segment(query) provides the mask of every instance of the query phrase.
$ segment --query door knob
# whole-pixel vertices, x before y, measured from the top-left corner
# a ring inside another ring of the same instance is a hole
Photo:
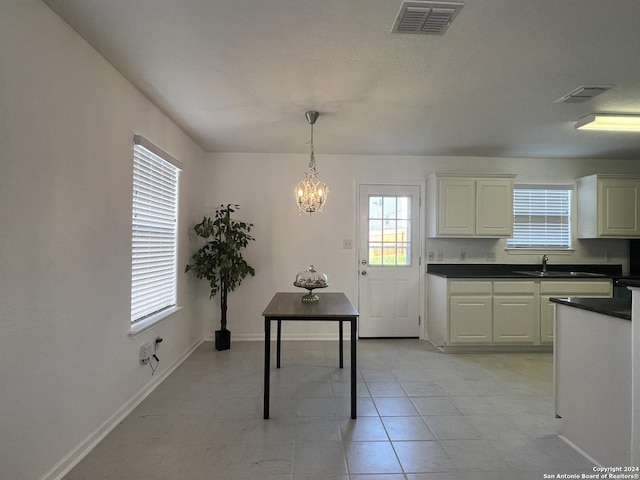
[[[364,271],[361,271],[361,275],[365,276],[367,275],[367,271],[366,270],[362,270]]]

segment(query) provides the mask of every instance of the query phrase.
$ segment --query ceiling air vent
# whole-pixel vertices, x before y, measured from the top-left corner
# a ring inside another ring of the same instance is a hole
[[[564,95],[560,98],[554,101],[553,103],[580,103],[585,102],[596,96],[609,90],[614,87],[603,85],[598,86],[594,85],[583,85]]]
[[[463,6],[463,3],[449,2],[428,1],[426,2],[404,2],[401,7],[400,11],[392,29],[392,33],[434,35],[442,35]]]

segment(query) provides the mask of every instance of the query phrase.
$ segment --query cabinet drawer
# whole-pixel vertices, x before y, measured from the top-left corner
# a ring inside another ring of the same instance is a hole
[[[554,295],[565,296],[578,295],[582,296],[597,295],[603,295],[607,296],[611,295],[612,285],[611,280],[601,281],[562,281],[542,281],[540,284],[540,295]]]
[[[492,291],[492,281],[451,281],[449,284],[449,294],[467,294],[471,295],[480,294],[484,294],[491,295]]]
[[[494,293],[499,294],[527,294],[534,295],[536,291],[536,281],[501,281],[499,282],[494,282]]]

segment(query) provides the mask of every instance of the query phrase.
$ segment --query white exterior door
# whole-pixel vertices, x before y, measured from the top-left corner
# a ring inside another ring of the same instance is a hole
[[[420,187],[416,185],[359,185],[358,275],[359,283],[359,337],[418,337],[420,329],[419,323],[420,287]]]

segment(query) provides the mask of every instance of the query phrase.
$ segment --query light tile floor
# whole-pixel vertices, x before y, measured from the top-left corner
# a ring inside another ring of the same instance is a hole
[[[263,480],[541,480],[546,475],[592,473],[592,464],[559,438],[553,403],[552,354],[442,354],[422,340],[359,340],[358,345],[358,420],[350,419],[348,353],[344,369],[337,368],[337,342],[283,341],[282,368],[276,371],[272,361],[271,419],[262,419],[263,345],[259,342],[233,342],[231,351],[216,352],[210,342],[202,345],[66,476],[64,480]]]

